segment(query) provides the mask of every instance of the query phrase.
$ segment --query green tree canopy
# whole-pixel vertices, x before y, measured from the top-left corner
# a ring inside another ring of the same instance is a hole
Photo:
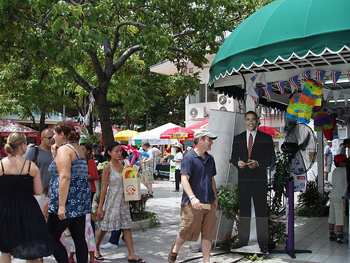
[[[249,14],[260,6],[260,2],[249,0],[238,1],[214,0],[200,0],[196,1],[180,0],[151,0],[147,1],[137,0],[130,1],[126,0],[117,1],[105,0],[98,1],[90,0],[81,1],[67,0],[54,1],[44,0],[0,0],[1,7],[0,12],[2,19],[0,23],[0,29],[3,33],[0,37],[1,62],[7,62],[14,58],[21,59],[24,53],[40,66],[46,60],[56,67],[63,70],[63,75],[72,79],[89,93],[93,92],[102,128],[104,140],[106,144],[113,141],[110,116],[110,106],[107,99],[112,81],[131,56],[142,51],[144,61],[162,61],[167,59],[175,63],[180,69],[184,61],[192,61],[195,65],[200,67],[206,62],[205,54],[216,52],[222,43],[226,31],[231,30]],[[139,86],[130,83],[130,93]],[[53,75],[46,79],[54,81]],[[150,90],[153,83],[148,83]],[[119,84],[115,89],[120,89]]]

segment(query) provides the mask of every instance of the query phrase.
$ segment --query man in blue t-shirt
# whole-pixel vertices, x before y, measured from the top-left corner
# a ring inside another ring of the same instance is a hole
[[[216,171],[215,162],[213,156],[208,153],[214,141],[218,136],[210,134],[208,130],[199,130],[194,135],[195,148],[186,154],[182,160],[181,171],[181,183],[184,190],[181,203],[181,215],[182,221],[180,225],[181,227],[177,237],[176,242],[172,245],[171,250],[168,255],[168,263],[175,263],[179,251],[182,244],[187,241],[197,241],[200,233],[202,238],[201,242],[203,258],[203,262],[210,262],[210,255],[212,242],[216,237],[216,211],[218,204],[215,179]]]

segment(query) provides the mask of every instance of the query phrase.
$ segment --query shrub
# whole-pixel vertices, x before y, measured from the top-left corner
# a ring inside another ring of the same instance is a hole
[[[317,217],[324,216],[325,210],[325,208],[329,199],[330,192],[325,190],[323,194],[318,191],[317,183],[314,181],[308,181],[307,184],[307,190],[305,193],[301,193],[298,198],[297,214],[298,216],[313,217]]]
[[[129,202],[132,219],[135,222],[150,219],[150,226],[153,227],[160,225],[160,223],[158,217],[156,213],[147,211],[145,210],[146,206],[146,203],[149,198],[150,197],[146,194],[142,194],[140,200],[138,201],[131,201]]]

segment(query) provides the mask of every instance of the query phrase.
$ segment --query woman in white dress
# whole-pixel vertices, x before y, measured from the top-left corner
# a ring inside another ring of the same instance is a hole
[[[129,204],[124,198],[122,172],[126,165],[121,161],[124,159],[122,155],[122,149],[120,144],[114,141],[107,149],[105,156],[111,161],[103,168],[102,179],[102,187],[99,205],[97,212],[97,216],[101,219],[99,223],[99,230],[96,237],[96,243],[95,260],[102,260],[104,259],[100,252],[100,245],[107,231],[110,231],[122,229],[124,234],[124,238],[128,251],[128,262],[147,262],[140,258],[135,254],[131,232],[132,222],[130,213]]]

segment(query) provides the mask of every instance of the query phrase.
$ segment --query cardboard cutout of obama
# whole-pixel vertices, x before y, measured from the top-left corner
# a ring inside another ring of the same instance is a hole
[[[231,159],[232,164],[236,166],[238,170],[239,211],[239,227],[238,231],[239,241],[231,248],[234,250],[248,245],[250,233],[251,213],[251,203],[253,202],[255,210],[257,238],[261,253],[268,253],[268,225],[267,202],[267,175],[266,168],[272,165],[275,158],[274,144],[271,136],[258,130],[258,118],[256,112],[250,111],[245,114],[244,120],[246,125],[246,131],[239,134],[234,137],[233,147]]]

